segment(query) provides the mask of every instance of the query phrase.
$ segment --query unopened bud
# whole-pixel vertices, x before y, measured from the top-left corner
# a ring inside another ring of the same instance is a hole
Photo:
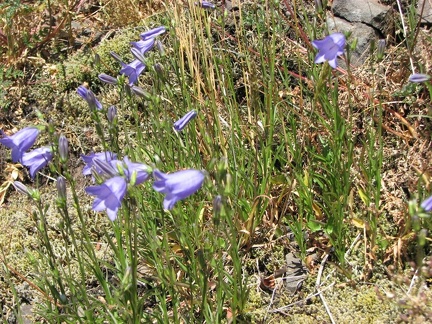
[[[114,121],[116,117],[117,113],[116,105],[115,107],[114,105],[108,108],[107,116],[108,122],[112,124]]]
[[[378,39],[377,52],[377,56],[378,60],[381,60],[383,58],[386,45],[386,40],[384,39],[380,39],[379,41]]]
[[[130,86],[127,84],[124,85],[124,90],[127,96],[130,97],[131,97],[132,93],[131,86]]]
[[[134,47],[131,50],[132,53],[134,57],[142,63],[145,64],[145,58],[139,49],[138,49]]]
[[[31,197],[31,193],[29,189],[23,183],[19,181],[15,181],[12,183],[15,189],[20,193]]]
[[[220,195],[218,195],[214,198],[213,203],[213,210],[215,214],[219,214],[221,211],[223,205],[222,204],[222,196]]]
[[[61,176],[57,178],[56,186],[58,194],[58,198],[62,201],[65,201],[66,199],[66,182],[64,177]]]
[[[116,85],[118,82],[117,78],[115,78],[107,74],[103,73],[100,73],[98,77],[102,82],[114,85]]]
[[[109,177],[113,177],[118,175],[117,171],[114,168],[110,163],[100,159],[96,158],[94,158],[93,161],[93,166],[98,173],[101,173],[108,176]]]
[[[100,65],[100,55],[96,53],[94,57],[94,61],[95,65],[98,65],[96,66]]]
[[[161,42],[158,40],[156,40],[155,45],[156,48],[162,56],[165,54],[164,46],[163,46],[162,42]]]
[[[114,59],[121,63],[123,62],[120,56],[116,53],[112,51],[111,50],[110,54]]]
[[[151,97],[150,93],[149,93],[140,87],[136,86],[133,86],[130,88],[134,94],[147,100],[150,100],[151,98]]]
[[[164,75],[164,70],[163,66],[159,63],[155,63],[157,64],[154,64],[154,69],[158,75],[159,77],[163,77]]]
[[[63,135],[60,135],[58,142],[58,152],[60,157],[60,161],[63,163],[65,163],[67,161],[68,157],[68,142],[67,138]]]
[[[315,7],[317,12],[320,13],[323,11],[323,6],[321,0],[317,0],[313,1],[315,2]]]

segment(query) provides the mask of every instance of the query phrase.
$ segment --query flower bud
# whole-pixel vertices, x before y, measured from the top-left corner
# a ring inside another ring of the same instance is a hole
[[[379,41],[378,39],[377,52],[377,56],[378,60],[381,60],[383,58],[386,45],[386,40],[384,39],[380,39]]]
[[[140,34],[141,39],[143,40],[147,40],[151,38],[153,38],[166,32],[166,28],[165,26],[162,26],[155,28]]]
[[[197,116],[197,111],[193,110],[191,111],[190,111],[180,119],[174,123],[174,128],[176,131],[180,131],[184,129],[189,122]]]
[[[58,197],[61,201],[65,201],[66,199],[66,182],[64,177],[60,176],[57,179],[56,186],[58,194]]]
[[[18,181],[14,181],[12,184],[17,191],[22,194],[27,195],[31,197],[31,192],[22,182]]]
[[[134,94],[147,100],[150,100],[151,98],[151,94],[146,91],[140,87],[136,86],[133,86],[130,88]]]
[[[165,52],[163,44],[158,40],[156,40],[155,44],[156,48],[163,57],[165,53]]]
[[[132,53],[135,58],[142,63],[145,64],[145,58],[143,54],[142,54],[140,50],[134,47],[131,50]]]
[[[154,64],[154,69],[158,75],[159,77],[163,77],[164,75],[164,70],[163,66],[159,63],[155,63],[157,64]]]
[[[410,82],[417,83],[425,82],[429,80],[430,78],[430,76],[425,74],[415,73],[411,75],[410,74],[409,80]]]
[[[121,63],[123,62],[121,58],[118,54],[113,51],[111,51],[110,54],[114,59]]]
[[[219,214],[221,211],[223,205],[222,202],[222,196],[220,195],[218,195],[214,198],[213,203],[213,210],[215,214]]]
[[[100,65],[100,55],[96,53],[94,57],[94,64],[98,66]]]
[[[114,121],[116,117],[117,113],[117,111],[116,106],[112,105],[114,106],[110,106],[108,109],[107,116],[107,120],[108,118],[109,123],[113,124]]]
[[[93,165],[97,171],[99,171],[103,174],[108,176],[109,177],[113,177],[118,175],[118,173],[114,167],[108,162],[104,160],[96,158],[94,158],[93,161]]]
[[[320,13],[323,11],[323,6],[321,0],[317,0],[313,1],[315,2],[315,7],[317,12]]]
[[[65,163],[67,161],[68,157],[68,141],[66,137],[62,134],[63,135],[60,135],[58,142],[58,152],[60,157],[60,161],[63,163]]]
[[[98,77],[102,82],[114,85],[116,85],[118,82],[117,78],[115,78],[107,74],[103,73],[100,73]]]
[[[212,3],[208,1],[202,1],[199,3],[194,3],[204,9],[214,9],[216,8],[215,4]]]

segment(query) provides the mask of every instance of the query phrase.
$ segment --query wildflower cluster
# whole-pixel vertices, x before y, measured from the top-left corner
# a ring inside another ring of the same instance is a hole
[[[180,171],[170,174],[166,174],[158,170],[154,170],[146,164],[130,161],[126,155],[121,161],[115,153],[107,151],[80,156],[86,164],[82,172],[83,176],[92,175],[96,185],[88,187],[84,190],[95,198],[92,208],[95,211],[107,211],[109,219],[113,221],[117,218],[117,214],[129,187],[140,185],[151,177],[152,172],[155,180],[153,186],[154,190],[166,195],[163,203],[164,209],[172,209],[177,201],[187,198],[201,188],[205,177],[202,171],[193,169]],[[32,178],[53,159],[53,150],[52,146],[46,146],[27,152],[34,144],[40,132],[37,127],[27,127],[10,136],[5,136],[0,139],[0,143],[11,149],[13,162],[19,162],[30,168],[30,174]],[[111,53],[121,64],[120,74],[127,76],[129,80],[128,84],[132,89],[136,88],[138,92],[143,90],[135,86],[140,75],[145,69],[144,55],[154,47],[157,41],[156,37],[165,33],[167,28],[161,26],[140,34],[141,41],[131,42],[132,52],[136,59],[128,64],[124,63],[117,54]],[[103,106],[90,89],[80,85],[77,90],[78,95],[86,101],[92,111],[103,111]],[[61,135],[58,140],[57,150],[61,163],[67,162],[68,144],[65,136]],[[191,120],[197,116],[197,112],[193,110],[174,123],[174,130],[179,131],[184,129]],[[117,114],[117,109],[114,105],[107,109],[107,119],[112,124]],[[99,78],[103,81],[110,84],[117,84],[118,79],[102,73]],[[59,176],[59,189],[64,197],[65,178]],[[158,48],[162,48],[162,44],[158,44]],[[209,5],[203,3],[203,7]],[[22,185],[18,183],[18,189]]]
[[[118,211],[127,192],[128,188],[139,185],[149,179],[152,172],[155,180],[153,187],[156,191],[166,195],[163,205],[165,209],[172,209],[177,201],[187,198],[201,188],[205,177],[202,171],[192,169],[175,172],[171,174],[166,174],[158,170],[154,170],[146,164],[135,162],[131,162],[126,155],[121,161],[114,152],[107,151],[80,156],[86,164],[83,170],[83,175],[93,175],[93,180],[99,183],[84,190],[95,198],[92,208],[95,211],[106,211],[110,220],[115,221]],[[135,92],[144,91],[135,85],[139,77],[146,67],[145,60],[145,54],[152,49],[156,44],[158,48],[164,48],[156,38],[167,31],[163,25],[140,34],[141,41],[131,42],[132,47],[131,51],[136,59],[126,65],[116,53],[111,54],[121,65],[120,74],[129,78],[128,86]],[[91,91],[81,86],[77,90],[78,94],[87,101],[91,109],[102,110],[102,105]],[[197,112],[192,110],[174,124],[174,130],[179,131],[184,129],[191,120],[197,116]],[[99,79],[110,84],[117,84],[118,80],[110,75],[100,74]],[[107,120],[112,123],[117,113],[116,106],[111,106],[107,112]]]
[[[133,88],[137,82],[139,77],[146,68],[145,58],[145,54],[151,50],[155,45],[159,48],[163,48],[159,40],[156,40],[156,37],[165,33],[167,29],[163,26],[161,26],[140,34],[141,41],[131,42],[132,47],[131,51],[135,59],[131,62],[127,64],[121,59],[119,55],[114,52],[110,53],[121,65],[120,74],[126,76],[128,79],[128,84]],[[99,79],[104,82],[110,84],[117,84],[118,80],[115,78],[103,73],[99,75]]]

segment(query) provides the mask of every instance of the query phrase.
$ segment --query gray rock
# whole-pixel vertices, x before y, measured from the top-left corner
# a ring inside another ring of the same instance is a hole
[[[297,292],[301,287],[303,282],[307,277],[308,274],[307,269],[302,262],[301,259],[297,258],[293,253],[288,253],[286,256],[286,262],[285,287],[289,292],[293,294]]]
[[[351,65],[358,66],[362,64],[370,54],[369,51],[370,41],[373,39],[379,39],[380,37],[378,32],[374,28],[370,27],[365,24],[361,23],[351,23],[343,19],[336,17],[331,18],[327,18],[327,22],[330,33],[337,32],[344,32],[342,33],[350,32],[351,34],[350,38],[348,39],[348,43],[350,43],[355,39],[357,39],[357,46],[354,52],[351,53]]]
[[[380,4],[375,0],[334,0],[332,8],[334,15],[342,18],[352,23],[363,23],[373,27],[384,33],[387,28],[387,26],[391,12],[391,7]]]
[[[432,0],[419,0],[417,6],[417,13],[419,16],[422,15],[422,23],[425,23],[432,24]],[[423,8],[423,12],[422,14],[422,10]],[[424,9],[423,7],[424,4]]]

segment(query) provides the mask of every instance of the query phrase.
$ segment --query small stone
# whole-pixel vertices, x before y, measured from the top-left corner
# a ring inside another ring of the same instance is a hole
[[[307,269],[302,262],[301,259],[297,258],[293,253],[288,253],[286,256],[285,288],[292,294],[296,293],[301,287],[303,282],[307,277]]]

